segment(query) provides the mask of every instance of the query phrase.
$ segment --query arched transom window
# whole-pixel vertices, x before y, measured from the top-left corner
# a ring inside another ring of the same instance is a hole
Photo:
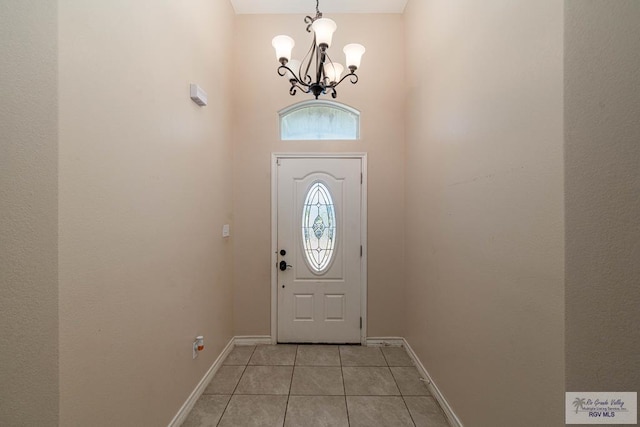
[[[322,100],[311,100],[295,104],[284,109],[279,112],[280,120],[280,132],[282,140],[356,140],[360,138],[360,112],[343,104]]]

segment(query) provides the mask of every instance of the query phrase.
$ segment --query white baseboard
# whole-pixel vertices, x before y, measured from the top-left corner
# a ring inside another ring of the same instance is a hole
[[[169,424],[168,427],[179,427],[184,421],[193,407],[204,391],[226,358],[235,346],[264,345],[273,344],[271,336],[237,336],[232,338],[197,385],[180,409]]]
[[[438,402],[445,414],[449,423],[453,427],[463,427],[463,425],[459,418],[456,416],[451,407],[432,379],[420,360],[407,341],[403,338],[403,344],[407,352],[413,360],[420,373],[427,382],[427,387],[431,393]]]
[[[235,336],[234,341],[235,345],[240,346],[261,345],[276,344],[272,340],[272,336]]]
[[[367,337],[366,340],[366,346],[371,347],[387,347],[385,346],[402,347],[405,341],[402,337]]]
[[[178,427],[182,425],[191,410],[204,391],[207,386],[222,364],[225,359],[232,350],[234,346],[234,338],[232,338],[197,385],[170,423],[168,427]]]
[[[169,427],[180,427],[205,389],[226,358],[235,346],[264,345],[273,344],[272,336],[238,336],[232,338],[197,385],[168,426]],[[366,339],[366,345],[374,347],[392,346],[405,348],[407,352],[414,362],[421,375],[427,380],[427,387],[442,408],[448,420],[449,424],[453,427],[463,427],[462,423],[456,415],[424,367],[422,363],[407,341],[401,337],[371,337]]]

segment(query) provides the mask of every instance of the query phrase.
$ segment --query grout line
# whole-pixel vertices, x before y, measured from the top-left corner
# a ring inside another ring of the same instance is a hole
[[[240,377],[233,390],[231,394],[233,395],[236,394],[236,391],[240,383],[245,372],[246,372],[247,366],[244,366],[244,368]]]
[[[414,425],[415,426],[417,425],[410,410],[409,409],[405,399],[404,400],[404,396],[402,396],[402,402],[404,403],[406,410],[407,408],[407,413],[409,414],[410,418]]]
[[[223,411],[222,412],[218,421],[216,424],[217,427],[220,423],[225,413],[230,402],[232,397],[233,397],[233,393],[232,395],[230,395],[228,400]]]
[[[296,366],[292,364],[284,365],[270,365],[255,364],[251,365],[245,365],[248,367],[293,367]],[[231,366],[235,366],[233,365],[228,365]],[[238,366],[240,365],[235,365]]]
[[[385,361],[388,367],[389,365],[390,367],[389,361],[386,356],[384,352],[383,350],[382,352],[382,347],[380,347],[380,350]]]
[[[402,400],[413,424],[416,425],[410,410],[409,409],[405,397],[402,393],[397,379],[394,375],[388,360],[381,350],[386,366],[344,366],[340,350],[341,346],[338,346],[339,365],[341,372],[343,391],[344,395],[317,394],[309,395],[302,395],[292,394],[293,377],[297,367],[310,368],[318,367],[331,368],[336,368],[336,365],[297,365],[298,359],[297,359],[299,347],[298,345],[295,352],[293,365],[248,365],[255,352],[257,347],[254,348],[246,364],[242,365],[225,365],[228,366],[243,366],[242,374],[240,376],[217,424],[219,426],[229,406],[231,399],[235,396],[287,396],[283,421],[283,427],[286,422],[288,411],[288,407],[291,396],[323,397],[338,397],[342,396],[344,399],[348,425],[351,426],[347,397],[400,397]],[[370,395],[366,394],[348,395],[346,392],[346,386],[344,374],[344,367],[369,368],[386,368],[391,375],[398,390],[399,394],[383,395]],[[248,393],[237,393],[238,387],[249,366],[264,367],[292,367],[289,389],[287,394],[280,394],[258,393],[254,394]],[[434,397],[430,397],[436,401]]]
[[[347,423],[349,427],[351,425],[350,421],[348,404],[347,403],[347,398],[346,387],[344,377],[343,365],[342,362],[341,351],[340,351],[342,347],[338,345],[338,352],[340,363],[341,374],[343,387],[344,396],[344,400],[347,417]]]
[[[343,394],[335,395],[329,394],[292,394],[289,396],[294,397],[342,397],[345,395]],[[280,394],[279,396],[285,396],[284,394]],[[263,395],[272,395],[270,394],[260,394]],[[240,395],[248,395],[246,394],[237,394]]]
[[[292,386],[293,378],[295,371],[295,363],[297,359],[297,353],[299,348],[300,347],[296,345],[296,350],[294,355],[294,359],[292,369],[291,379],[290,381],[289,388],[287,396],[287,401],[285,407],[285,413],[283,419],[283,427],[284,427],[288,410],[288,406],[291,394],[291,390]]]
[[[400,394],[400,396],[409,416],[415,427],[416,423],[411,413],[405,400],[404,395],[401,390],[398,381],[395,376],[390,366],[388,368],[397,387]],[[384,357],[384,351],[383,353],[382,351],[383,355]],[[387,359],[387,363],[389,363],[388,361]],[[386,361],[386,356],[385,359]]]
[[[254,345],[254,348],[249,357],[246,364],[242,365],[227,365],[230,366],[244,366],[244,368],[240,377],[237,382],[227,403],[220,417],[220,418],[216,424],[216,426],[219,426],[225,414],[234,395],[236,395],[236,391],[243,376],[246,371],[249,362],[255,351],[256,347]],[[223,367],[224,365],[224,360],[222,363]],[[234,346],[234,350],[236,348],[235,344]],[[227,358],[229,357],[228,355]]]

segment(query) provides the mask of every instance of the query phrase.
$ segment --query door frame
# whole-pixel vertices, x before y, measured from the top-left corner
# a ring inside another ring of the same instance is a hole
[[[278,275],[277,262],[278,249],[277,245],[278,199],[278,175],[277,168],[279,159],[361,159],[362,175],[361,198],[361,228],[362,250],[360,296],[360,315],[362,319],[362,327],[360,331],[360,341],[362,345],[366,345],[367,329],[367,214],[367,153],[327,153],[280,152],[271,154],[271,263],[271,343],[276,345],[278,338],[278,294],[277,279]]]

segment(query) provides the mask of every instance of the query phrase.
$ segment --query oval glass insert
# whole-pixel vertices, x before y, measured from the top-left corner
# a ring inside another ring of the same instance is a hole
[[[302,211],[302,242],[305,256],[307,263],[313,272],[320,273],[328,267],[332,259],[334,252],[336,240],[336,224],[335,207],[329,190],[325,184],[319,181],[312,184],[306,195]]]

